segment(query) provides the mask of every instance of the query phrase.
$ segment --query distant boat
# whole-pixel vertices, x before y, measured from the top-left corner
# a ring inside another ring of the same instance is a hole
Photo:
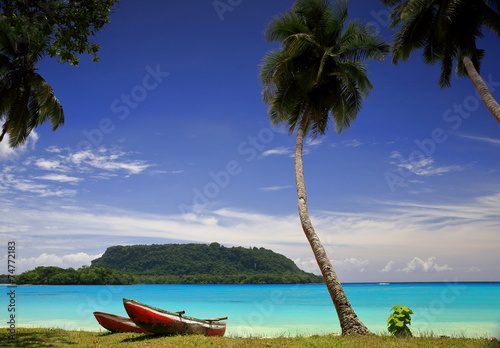
[[[93,312],[94,316],[101,326],[108,330],[112,332],[128,332],[145,333],[149,332],[139,327],[129,318],[119,316],[107,313],[101,312]]]
[[[381,285],[388,285],[391,283],[383,282],[381,282],[377,284]]]
[[[123,298],[123,301],[125,309],[132,320],[141,328],[150,332],[163,335],[171,335],[200,334],[210,336],[223,336],[226,330],[226,322],[220,322],[228,317],[222,317],[210,319],[200,319],[184,316],[184,311],[178,312],[170,312],[157,308],[132,300]]]

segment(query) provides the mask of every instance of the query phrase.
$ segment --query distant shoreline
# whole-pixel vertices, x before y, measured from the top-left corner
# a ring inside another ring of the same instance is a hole
[[[385,282],[344,282],[341,284],[382,284],[380,285],[387,284],[431,284],[436,283],[434,284],[451,283],[482,283],[480,284],[489,283],[500,283],[500,279],[499,281],[419,281],[411,282],[405,281],[399,282],[397,281],[393,282],[389,281]]]
[[[288,285],[292,286],[297,285],[323,285],[326,283],[273,283],[259,284],[247,283],[243,284],[235,283],[211,284],[195,283],[191,284],[179,283],[159,284],[140,283],[134,284],[14,284],[17,286],[123,286],[146,285],[213,285],[217,286],[224,285],[257,285],[261,286],[274,285]],[[413,284],[450,284],[448,283],[457,284],[499,284],[500,281],[432,281],[428,282],[424,281],[419,281],[417,282],[342,282],[341,285],[390,285]],[[0,283],[0,286],[13,286],[9,283]]]

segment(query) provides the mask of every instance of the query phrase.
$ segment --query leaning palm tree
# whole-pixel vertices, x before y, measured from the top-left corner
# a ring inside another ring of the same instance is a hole
[[[483,37],[483,29],[489,29],[494,33],[500,36],[500,0],[381,0],[385,5],[394,6],[391,16],[391,28],[397,28],[393,49],[393,63],[407,60],[412,52],[418,49],[423,48],[422,56],[425,63],[430,64],[440,63],[441,69],[439,84],[441,88],[450,86],[450,78],[454,63],[456,64],[456,74],[460,77],[469,76],[489,112],[500,122],[500,105],[496,102],[484,81],[479,74],[481,61],[485,54],[484,50],[476,48],[477,39]]]
[[[357,316],[351,306],[329,259],[312,225],[308,211],[302,159],[304,139],[309,135],[316,136],[325,134],[331,117],[338,133],[349,126],[361,108],[362,100],[373,86],[368,79],[364,63],[370,59],[382,60],[389,49],[388,45],[376,36],[373,29],[356,21],[350,21],[344,31],[344,26],[347,19],[347,1],[338,0],[334,5],[325,0],[298,0],[289,12],[275,18],[269,25],[265,33],[267,40],[281,42],[281,48],[270,52],[264,58],[261,66],[260,77],[263,84],[263,100],[269,107],[270,120],[275,124],[287,124],[290,133],[296,131],[295,170],[299,216],[303,230],[309,242],[337,312],[343,335],[371,333]]]
[[[3,125],[0,134],[0,142],[8,133],[10,147],[16,147],[22,145],[27,139],[32,130],[46,121],[50,121],[53,130],[64,123],[64,113],[61,105],[55,96],[52,88],[41,75],[37,72],[36,65],[41,59],[46,51],[48,41],[43,32],[35,30],[31,32],[13,27],[5,20],[0,20],[0,124],[3,120]]]

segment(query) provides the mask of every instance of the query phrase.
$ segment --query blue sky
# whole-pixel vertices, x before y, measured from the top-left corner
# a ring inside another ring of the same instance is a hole
[[[0,229],[4,245],[10,240],[17,241],[18,273],[42,265],[78,268],[102,254],[108,246],[157,243],[218,242],[226,246],[265,247],[290,257],[304,270],[319,273],[298,220],[292,157],[295,137],[282,128],[271,126],[262,99],[257,67],[265,53],[277,46],[264,41],[263,30],[274,16],[291,8],[293,1],[234,0],[178,2],[123,0],[96,41],[102,46],[99,64],[83,56],[79,67],[58,64],[54,59],[46,59],[40,66],[41,73],[53,87],[65,110],[66,124],[53,133],[48,124],[36,129],[25,146],[13,151],[0,142]],[[425,66],[417,53],[405,63],[371,62],[368,67],[370,78],[375,87],[351,128],[336,136],[332,126],[326,136],[307,142],[304,159],[311,219],[342,281],[464,281],[481,280],[500,281],[500,210],[500,127],[479,100],[469,79],[452,79],[452,88],[438,88],[439,67]],[[378,1],[350,0],[350,18],[372,23],[388,39],[387,10]],[[487,50],[481,72],[496,98],[500,100],[500,83],[498,39],[487,34],[479,45]]]

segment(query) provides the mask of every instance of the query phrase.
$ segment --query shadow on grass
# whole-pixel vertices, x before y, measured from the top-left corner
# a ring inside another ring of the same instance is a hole
[[[165,335],[149,334],[142,334],[142,335],[135,337],[127,338],[122,340],[121,342],[139,342],[149,340],[157,339],[165,337],[170,337]]]
[[[54,335],[47,333],[42,335],[38,332],[18,332],[14,339],[7,335],[0,335],[0,347],[28,347],[33,348],[54,347],[54,343],[64,344],[68,345],[77,344],[77,342],[72,342],[69,338],[58,335]],[[56,341],[54,340],[54,336],[57,337]]]

